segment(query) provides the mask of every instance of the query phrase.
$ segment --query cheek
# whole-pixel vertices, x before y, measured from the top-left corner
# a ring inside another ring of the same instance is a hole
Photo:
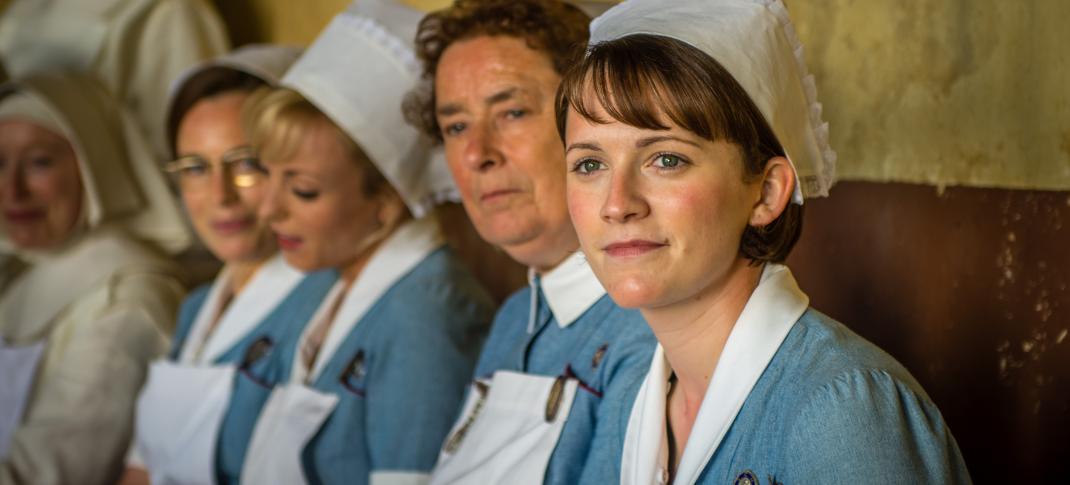
[[[267,193],[267,189],[263,183],[257,186],[238,190],[238,194],[244,209],[254,214],[255,214],[259,206],[262,204]]]
[[[567,188],[567,198],[568,210],[578,235],[582,240],[594,235],[601,224],[600,211],[600,204],[601,196],[595,186],[583,184],[576,182],[569,182]]]
[[[208,206],[206,198],[199,194],[193,194],[186,192],[181,192],[181,197],[187,212],[194,223],[201,223],[205,221],[209,215],[207,210]]]
[[[55,170],[31,179],[29,187],[36,199],[45,205],[50,214],[50,219],[57,224],[69,224],[79,216],[82,204],[82,188],[80,178],[77,172],[71,173],[61,170]]]

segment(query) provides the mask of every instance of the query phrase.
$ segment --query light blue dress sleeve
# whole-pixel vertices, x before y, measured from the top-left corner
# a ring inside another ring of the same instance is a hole
[[[800,483],[963,484],[972,483],[957,446],[938,410],[919,389],[879,369],[856,369],[844,373],[828,384],[817,389],[803,401],[785,443],[770,443],[770,446],[781,446],[786,461],[782,476],[774,477],[777,483]]]
[[[456,287],[458,282],[442,285],[440,280],[438,287],[422,285],[412,288],[416,299],[396,298],[391,302],[389,332],[381,334],[383,346],[376,354],[377,362],[370,362],[368,367],[365,426],[371,473],[388,472],[429,473],[437,459],[441,445],[461,407],[462,400],[493,312],[491,301],[472,296],[478,292]]]

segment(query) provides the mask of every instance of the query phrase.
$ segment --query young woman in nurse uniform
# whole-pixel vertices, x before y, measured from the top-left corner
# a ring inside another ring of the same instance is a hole
[[[336,268],[342,276],[300,334],[286,384],[276,388],[258,421],[242,473],[242,483],[273,484],[327,483],[365,484],[421,483],[429,472],[457,411],[493,313],[492,303],[480,285],[445,244],[436,220],[428,213],[432,204],[451,190],[444,166],[436,172],[426,144],[401,116],[401,96],[414,84],[420,73],[409,43],[419,14],[404,8],[364,1],[337,16],[283,79],[284,88],[265,93],[252,107],[247,119],[250,133],[269,170],[269,190],[261,209],[288,263],[302,269]]]
[[[300,53],[300,49],[278,46],[250,46],[192,68],[176,82],[168,113],[169,137],[176,159],[164,167],[172,175],[197,234],[211,253],[225,264],[213,283],[194,290],[183,302],[169,359],[154,364],[138,405],[135,446],[124,483],[174,483],[236,483],[257,415],[290,359],[283,344],[294,339],[338,277],[330,270],[307,274],[289,266],[277,252],[274,237],[256,214],[266,189],[266,173],[241,130],[241,108],[255,89],[275,84]]]
[[[557,115],[567,151],[569,207],[585,254],[611,296],[622,306],[639,308],[660,342],[636,401],[617,408],[618,434],[597,446],[602,476],[588,476],[591,482],[639,484],[662,483],[969,483],[969,477],[956,444],[935,406],[908,372],[892,358],[836,321],[813,310],[783,262],[801,232],[803,195],[825,195],[831,183],[834,159],[815,99],[813,81],[797,53],[802,53],[782,2],[768,0],[630,1],[615,7],[594,22],[588,57],[564,78]]]

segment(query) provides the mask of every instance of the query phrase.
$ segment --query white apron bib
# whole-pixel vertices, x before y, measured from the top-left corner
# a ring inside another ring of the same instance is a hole
[[[136,422],[138,458],[149,472],[153,485],[201,485],[215,483],[215,463],[218,435],[231,395],[236,369],[234,365],[196,367],[158,360],[150,366],[148,380],[139,397]]]
[[[572,378],[540,376],[508,371],[498,371],[493,375],[490,387],[478,382],[469,395],[462,419],[448,437],[431,478],[431,484],[507,483],[513,485],[542,483],[550,458],[569,415],[579,382]]]
[[[444,243],[433,216],[421,219],[404,223],[382,245],[363,270],[361,275],[374,275],[358,278],[346,291],[344,282],[340,281],[332,288],[308,323],[298,343],[289,383],[274,390],[258,419],[242,469],[242,482],[260,485],[302,485],[306,483],[301,457],[305,447],[338,405],[338,395],[318,391],[307,386],[318,379],[344,340],[353,330],[366,313],[390,287]],[[306,365],[300,351],[314,329],[326,319],[333,321],[311,367]],[[340,297],[341,305],[332,317],[331,310]]]
[[[197,314],[176,362],[161,360],[151,364],[147,382],[138,400],[134,462],[148,471],[154,485],[169,484],[211,484],[215,482],[216,448],[221,426],[232,397],[237,365],[214,365],[213,362],[255,328],[299,283],[304,274],[286,265],[281,255],[275,255],[260,268],[242,291],[224,308],[225,292],[231,278],[230,270],[225,268],[216,279]],[[249,364],[259,358],[255,342],[246,352],[244,359]]]
[[[39,342],[24,346],[9,346],[0,338],[0,459],[6,457],[15,431],[21,421],[23,412],[30,393],[37,367],[45,348],[45,342]]]
[[[319,430],[338,404],[338,395],[319,392],[301,384],[291,383],[274,389],[263,410],[253,433],[241,474],[243,482],[267,485],[306,485],[301,458],[302,450]]]

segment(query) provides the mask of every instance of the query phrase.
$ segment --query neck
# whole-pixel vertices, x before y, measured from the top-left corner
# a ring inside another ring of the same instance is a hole
[[[733,264],[725,278],[705,289],[699,294],[676,303],[656,308],[642,309],[643,315],[663,347],[667,359],[677,378],[678,391],[684,402],[684,410],[687,415],[694,417],[698,411],[727,340],[734,326],[760,279],[762,267],[749,266],[747,259],[739,258]]]
[[[228,267],[231,276],[230,285],[231,294],[235,295],[241,292],[259,269],[261,268],[268,258],[261,258],[253,260],[228,263]]]
[[[340,276],[345,283],[347,287],[351,286],[354,281],[359,277],[363,270],[381,245],[383,241],[379,241],[368,248],[353,260],[349,263],[339,268]]]

